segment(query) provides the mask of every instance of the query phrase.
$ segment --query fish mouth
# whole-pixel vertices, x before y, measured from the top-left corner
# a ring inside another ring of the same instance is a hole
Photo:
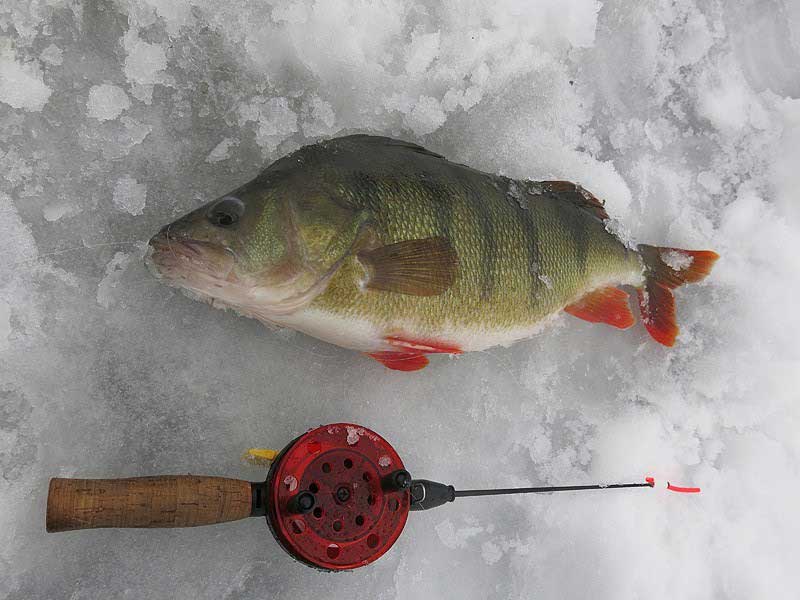
[[[157,233],[149,242],[150,247],[146,259],[148,265],[157,277],[180,283],[180,281],[214,283],[230,282],[236,258],[232,250],[216,243],[181,237],[167,230]]]
[[[168,285],[179,288],[194,298],[208,303],[219,308],[228,308],[266,323],[275,323],[276,319],[293,313],[307,305],[326,288],[328,283],[345,258],[340,259],[329,271],[317,277],[303,278],[299,271],[281,281],[266,282],[265,273],[259,273],[238,275],[234,269],[238,258],[233,250],[221,244],[189,238],[171,231],[167,227],[151,238],[145,261],[153,275]]]

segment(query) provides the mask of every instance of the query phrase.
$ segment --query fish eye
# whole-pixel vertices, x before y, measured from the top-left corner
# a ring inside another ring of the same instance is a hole
[[[208,215],[208,219],[213,225],[221,227],[229,227],[235,225],[243,215],[245,207],[241,200],[232,196],[226,196],[214,205],[211,209]]]

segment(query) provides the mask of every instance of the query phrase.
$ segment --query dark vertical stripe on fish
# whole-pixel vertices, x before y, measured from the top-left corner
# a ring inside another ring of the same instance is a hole
[[[494,261],[498,253],[495,225],[489,205],[481,193],[468,183],[465,187],[468,203],[475,209],[477,222],[480,229],[483,246],[480,258],[480,275],[479,279],[481,300],[488,300],[494,292],[496,283],[495,278]]]
[[[530,289],[528,300],[532,307],[536,302],[536,294],[542,282],[538,279],[541,271],[541,254],[539,243],[537,225],[532,213],[530,209],[517,206],[517,211],[521,218],[523,233],[527,239],[527,243],[525,247],[528,253],[528,261],[527,265],[528,269]],[[536,199],[528,197],[528,204],[537,200]]]
[[[434,217],[436,221],[438,232],[449,240],[452,231],[453,211],[451,194],[444,185],[432,181],[423,173],[421,179],[414,184],[421,187],[426,195],[431,199],[431,204],[435,209]]]
[[[555,212],[562,224],[564,229],[568,231],[574,243],[574,247],[575,265],[582,276],[586,274],[587,269],[588,251],[589,247],[588,230],[585,225],[584,220],[579,218],[579,212],[581,209],[564,201],[556,196],[552,196],[563,205]]]

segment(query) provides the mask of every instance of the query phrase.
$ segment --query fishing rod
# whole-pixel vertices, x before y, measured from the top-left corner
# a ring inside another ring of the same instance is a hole
[[[199,526],[233,521],[249,517],[265,517],[271,533],[285,551],[301,563],[326,571],[348,570],[367,565],[384,555],[400,536],[410,512],[428,510],[464,497],[655,487],[655,480],[648,476],[644,482],[466,490],[456,490],[454,486],[410,476],[395,449],[378,434],[362,426],[340,422],[311,429],[288,444],[283,450],[250,449],[245,456],[258,464],[271,464],[265,482],[251,482],[220,477],[185,475],[168,475],[119,479],[51,478],[47,500],[46,531],[59,532],[98,528],[166,528]],[[666,485],[673,492],[698,493],[700,488]]]

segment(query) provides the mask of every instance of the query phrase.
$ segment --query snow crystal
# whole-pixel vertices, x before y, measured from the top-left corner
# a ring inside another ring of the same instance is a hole
[[[125,176],[118,180],[114,187],[113,196],[113,202],[119,209],[134,215],[141,215],[145,207],[147,191],[147,185],[138,183],[135,179],[129,176]]]
[[[15,52],[11,49],[3,49],[0,45],[0,101],[18,109],[23,109],[27,111],[41,111],[53,92],[43,81],[41,73],[35,64],[31,63],[22,64],[15,59]]]
[[[330,103],[315,95],[305,108],[302,126],[303,133],[307,136],[315,136],[333,133],[335,130],[336,117],[334,109]]]
[[[119,87],[109,84],[95,85],[90,89],[87,104],[87,113],[91,117],[102,121],[116,119],[119,115],[130,107],[130,101],[126,93]]]
[[[693,261],[693,256],[679,250],[670,250],[660,253],[660,259],[672,269],[676,271],[681,271],[690,267]]]
[[[434,131],[443,125],[447,117],[438,100],[430,96],[421,96],[414,105],[410,112],[405,118],[407,125],[418,135],[424,135]]]
[[[357,444],[361,436],[365,435],[365,431],[363,428],[359,428],[351,426],[346,426],[347,436],[346,440],[348,445],[353,445]]]
[[[379,466],[385,468],[390,466],[392,462],[390,457],[386,455],[382,455],[379,459],[378,462]]]
[[[256,141],[266,154],[270,154],[288,137],[298,131],[298,123],[297,114],[290,108],[288,99],[284,97],[266,99],[262,97],[256,97],[247,102],[243,102],[239,107],[239,121],[240,125],[252,122],[256,122]]]

